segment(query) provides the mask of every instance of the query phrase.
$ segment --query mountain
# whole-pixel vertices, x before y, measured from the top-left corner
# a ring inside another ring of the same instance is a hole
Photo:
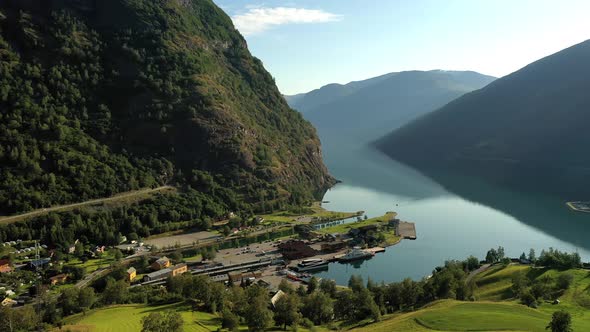
[[[249,53],[245,40],[233,26],[231,19],[210,0],[117,0],[105,1],[83,0],[53,0],[39,1],[7,0],[0,3],[0,215],[108,196],[125,191],[170,183],[212,195],[225,194],[215,199],[229,208],[236,208],[235,201],[250,203],[281,200],[295,204],[320,196],[333,182],[322,161],[319,139],[313,126],[288,106],[260,61]]]
[[[391,73],[360,81],[354,81],[344,85],[342,84],[334,83],[326,85],[318,89],[313,90],[307,93],[303,93],[291,96],[285,96],[286,99],[290,106],[303,113],[307,112],[351,94],[363,88],[379,82],[397,73]]]
[[[425,116],[391,133],[378,141],[376,146],[394,159],[421,168],[433,167],[478,175],[495,182],[522,187],[545,190],[575,199],[586,197],[590,192],[584,180],[590,175],[590,155],[585,152],[590,142],[590,95],[587,90],[590,85],[590,41],[585,41],[535,62],[481,89],[468,94]]]
[[[294,102],[292,107],[301,111],[317,128],[323,143],[328,144],[346,141],[363,144],[378,138],[419,116],[431,111],[468,92],[483,87],[495,78],[472,72],[437,71],[411,71],[387,74],[367,80],[343,85],[331,84],[309,93]]]

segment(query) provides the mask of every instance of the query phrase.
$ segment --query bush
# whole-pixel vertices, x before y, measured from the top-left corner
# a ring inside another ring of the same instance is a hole
[[[564,273],[559,275],[556,281],[556,285],[558,289],[563,290],[565,290],[569,288],[573,282],[574,278],[573,274],[569,273]]]
[[[528,290],[524,291],[523,291],[520,297],[521,303],[530,307],[536,308],[537,306],[537,302],[535,296]]]
[[[314,327],[314,323],[308,318],[303,318],[300,323],[301,326],[307,329],[310,329]]]

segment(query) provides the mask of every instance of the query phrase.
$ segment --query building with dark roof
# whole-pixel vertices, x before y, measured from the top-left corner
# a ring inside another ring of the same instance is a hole
[[[172,270],[170,268],[166,268],[144,275],[143,280],[144,282],[149,281],[164,279],[171,275]]]

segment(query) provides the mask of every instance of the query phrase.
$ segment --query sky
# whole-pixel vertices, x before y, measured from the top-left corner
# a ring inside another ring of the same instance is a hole
[[[471,70],[498,77],[511,73],[534,61],[590,38],[590,1],[586,0],[347,0],[293,0],[289,1],[263,0],[214,0],[232,19],[236,27],[246,38],[251,53],[262,61],[266,69],[273,75],[281,92],[288,95],[310,91],[330,83],[344,83],[365,79],[387,73],[408,70]]]

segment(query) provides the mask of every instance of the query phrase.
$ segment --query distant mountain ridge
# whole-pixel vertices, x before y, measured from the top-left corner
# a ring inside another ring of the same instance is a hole
[[[419,167],[449,167],[458,171],[474,173],[496,181],[512,184],[523,181],[539,186],[553,186],[554,190],[571,195],[581,192],[590,193],[581,180],[590,175],[590,155],[585,152],[590,140],[590,92],[590,41],[585,41],[535,62],[481,89],[468,94],[429,114],[391,133],[377,142],[377,147],[396,160]]]
[[[363,88],[379,82],[398,73],[389,73],[372,78],[364,80],[350,82],[346,84],[332,83],[313,90],[309,92],[285,97],[290,106],[296,109],[302,113],[305,113],[318,107],[336,100],[339,98],[349,95]]]
[[[409,71],[385,74],[371,79],[349,83],[345,85],[331,84],[292,99],[290,105],[299,111],[316,126],[323,143],[328,146],[335,141],[349,140],[358,143],[367,143],[420,116],[440,107],[463,94],[482,87],[493,81],[493,77],[471,72],[432,70],[434,71]],[[325,147],[327,155],[331,152]]]

